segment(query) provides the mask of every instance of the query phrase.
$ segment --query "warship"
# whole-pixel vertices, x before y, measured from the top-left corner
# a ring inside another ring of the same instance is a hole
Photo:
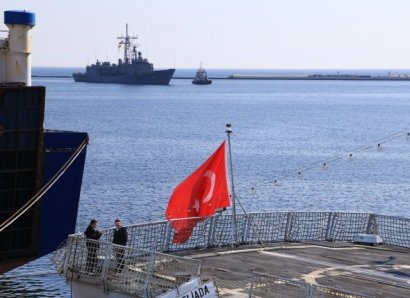
[[[119,59],[117,64],[97,60],[95,64],[87,66],[85,73],[73,73],[73,77],[76,82],[101,83],[131,84],[140,85],[168,85],[176,69],[154,70],[153,64],[149,62],[147,58],[143,58],[141,51],[137,51],[137,46],[131,42],[139,37],[137,36],[130,36],[128,33],[128,24],[126,24],[126,35],[116,38],[120,40],[118,47],[124,47],[124,53],[123,60]]]
[[[31,36],[30,31],[35,25],[35,14],[30,12],[9,10],[4,12],[4,21],[9,30],[6,37],[0,37],[0,244],[0,275],[8,271],[54,251],[68,235],[74,232],[76,223],[88,138],[87,132],[47,130],[43,128],[45,113],[45,96],[46,88],[42,86],[31,86]]]
[[[410,218],[391,216],[371,213],[314,211],[236,212],[236,203],[240,203],[234,187],[230,137],[233,128],[227,124],[227,140],[196,170],[175,188],[165,213],[166,220],[128,225],[128,241],[125,246],[113,244],[115,228],[104,230],[99,240],[93,240],[80,233],[70,235],[65,246],[55,252],[53,259],[58,273],[65,277],[71,288],[73,297],[144,297],[177,298],[246,297],[253,298],[276,297],[322,297],[331,298],[410,297]],[[399,135],[406,137],[408,133]]]

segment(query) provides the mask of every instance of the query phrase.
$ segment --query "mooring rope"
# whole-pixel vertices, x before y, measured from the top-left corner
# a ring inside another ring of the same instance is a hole
[[[7,219],[0,225],[0,233],[13,223],[24,214],[46,194],[47,192],[59,179],[67,170],[71,165],[78,157],[87,145],[89,140],[87,137],[74,152],[70,157],[64,164],[48,182],[28,201],[19,209]]]

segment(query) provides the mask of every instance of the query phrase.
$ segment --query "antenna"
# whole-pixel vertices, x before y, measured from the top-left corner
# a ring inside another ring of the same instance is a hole
[[[118,37],[116,38],[120,40],[119,45],[124,45],[124,63],[126,64],[130,63],[130,56],[131,46],[134,46],[134,44],[130,41],[138,39],[138,35],[134,36],[130,36],[128,33],[128,22],[126,25],[126,34],[127,35]]]

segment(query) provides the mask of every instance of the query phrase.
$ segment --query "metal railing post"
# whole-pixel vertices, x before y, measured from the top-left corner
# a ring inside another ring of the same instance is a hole
[[[72,281],[74,272],[75,262],[76,257],[77,253],[78,241],[75,241],[75,245],[74,252],[73,263],[71,267],[71,272],[70,279],[68,280]],[[68,262],[67,260],[68,264],[70,259],[70,254],[68,254]],[[70,247],[70,253],[71,251],[71,245]]]
[[[253,272],[252,277],[251,286],[250,284],[249,296],[247,297],[252,298],[253,294],[253,290],[255,278],[255,272]]]
[[[214,245],[214,241],[215,223],[217,215],[215,215],[211,217],[210,224],[209,233],[208,235],[207,248],[213,247]]]
[[[70,271],[71,272],[69,280],[71,281],[73,279],[74,271],[76,270],[80,271],[82,266],[81,261],[80,264],[80,268],[77,269],[76,266],[76,260],[78,248],[79,240],[79,238],[75,236],[69,236],[69,250],[68,254],[66,251],[67,256],[68,255],[66,260],[65,261],[65,265],[69,264],[68,265],[68,271]],[[72,253],[72,242],[75,241],[74,252],[72,255],[71,251]],[[67,269],[65,267],[64,271],[65,273]],[[72,263],[71,261],[72,259]]]
[[[200,278],[202,265],[202,261],[199,261],[199,264],[197,269],[197,273],[196,273],[198,278]]]
[[[111,243],[107,244],[107,242],[104,242],[103,247],[105,247],[104,261],[102,265],[101,276],[101,277],[103,288],[104,293],[108,293],[109,291],[109,286],[107,281],[108,279],[108,273],[111,263],[111,258],[113,247],[113,246]]]
[[[149,286],[150,286],[153,273],[155,266],[156,257],[156,253],[155,252],[151,252],[149,268],[147,274],[144,285],[144,297],[146,298],[150,298],[151,296],[149,290]]]
[[[334,220],[333,212],[329,212],[327,225],[325,237],[325,241],[332,241],[334,240],[330,236],[333,230],[333,218]]]
[[[171,230],[172,228],[171,223],[172,222],[168,221],[166,227],[165,235],[164,240],[163,248],[162,248],[161,252],[168,252],[169,248],[169,243],[171,239]]]
[[[308,298],[313,298],[313,285],[311,284],[307,284],[307,290],[305,294],[305,297]]]
[[[290,240],[290,234],[292,227],[292,212],[288,212],[287,216],[286,225],[285,229],[284,242],[289,242]]]
[[[59,249],[63,250],[63,261],[61,269],[61,273],[66,273],[66,271],[67,263],[69,259],[69,255],[67,249],[68,251],[68,247],[71,252],[71,249],[70,237],[71,237],[70,235],[68,239],[66,242],[65,246],[64,246]]]
[[[246,220],[246,224],[244,230],[243,236],[243,240],[241,240],[245,243],[249,243],[249,236],[252,225],[252,214],[249,213],[245,216]]]

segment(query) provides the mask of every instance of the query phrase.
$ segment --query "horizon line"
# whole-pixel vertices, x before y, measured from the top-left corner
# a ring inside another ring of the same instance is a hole
[[[242,67],[234,68],[227,68],[219,67],[215,68],[211,67],[205,69],[222,70],[277,70],[410,70],[410,68],[400,67],[394,68],[396,67],[386,68],[385,67],[379,68],[375,67],[367,68],[354,67],[332,68],[327,67],[323,68],[314,68],[310,67],[304,68],[263,68],[265,67],[257,68]],[[45,68],[84,68],[87,66],[36,66],[32,65],[32,68],[36,68],[40,67]],[[167,68],[176,69],[184,69],[186,70],[197,69],[197,67],[190,68],[186,67],[157,67],[157,69],[169,69]]]

